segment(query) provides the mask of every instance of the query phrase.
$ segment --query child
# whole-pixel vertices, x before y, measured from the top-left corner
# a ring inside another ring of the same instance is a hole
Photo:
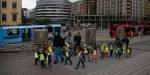
[[[132,52],[131,48],[127,48],[127,57],[130,58],[131,58],[131,52]]]
[[[127,50],[127,48],[125,44],[123,47],[123,56],[126,56]]]
[[[80,48],[80,50],[78,54],[78,56],[79,60],[75,69],[77,70],[81,62],[82,65],[82,68],[86,67],[85,66],[83,58],[83,52],[84,54],[83,49]]]
[[[84,58],[83,56],[84,62],[86,61],[86,57],[88,57],[88,49],[85,47],[87,47],[85,43],[84,50]]]
[[[105,47],[105,58],[107,59],[109,56],[109,46],[107,44]]]
[[[93,62],[97,62],[97,48],[95,47],[94,46],[92,54],[92,58]]]
[[[72,62],[70,58],[70,49],[72,49],[68,46],[66,46],[65,49],[65,56],[64,54],[65,60],[65,65],[67,65],[67,61],[69,61],[70,65],[72,65]]]
[[[38,53],[37,48],[34,48],[34,55],[35,63],[33,64],[37,65],[38,60],[39,56]]]
[[[113,50],[114,50],[112,45],[110,45],[110,57],[113,57]]]
[[[118,46],[117,51],[117,55],[120,60],[121,54],[121,50]]]
[[[101,58],[104,58],[104,44],[100,45],[100,46]]]
[[[47,59],[48,63],[47,61],[48,65],[48,66],[52,67],[52,62],[51,64],[52,60],[52,55],[53,51],[51,46],[49,44],[47,54]]]
[[[43,52],[42,53],[41,51],[40,56],[41,68],[42,68],[46,67],[45,63],[43,62],[45,62],[45,58]]]

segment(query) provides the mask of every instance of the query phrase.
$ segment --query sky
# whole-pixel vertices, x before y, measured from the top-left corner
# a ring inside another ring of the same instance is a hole
[[[22,0],[22,7],[25,8],[31,9],[35,7],[36,5],[36,0]],[[76,0],[69,0],[72,2],[78,1]]]

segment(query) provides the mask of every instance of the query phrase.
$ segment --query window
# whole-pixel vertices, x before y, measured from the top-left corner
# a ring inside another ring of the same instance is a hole
[[[7,21],[7,15],[6,14],[2,14],[2,21]]]
[[[7,8],[7,2],[6,1],[2,1],[2,8]]]
[[[12,8],[16,9],[17,7],[17,3],[15,2],[12,3]]]
[[[12,21],[16,22],[17,20],[17,15],[16,14],[12,14]]]
[[[19,30],[17,29],[9,29],[7,30],[8,36],[19,35]]]

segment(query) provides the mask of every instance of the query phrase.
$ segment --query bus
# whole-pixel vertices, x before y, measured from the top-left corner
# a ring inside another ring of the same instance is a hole
[[[123,31],[124,34],[122,35],[126,36],[131,37],[131,31],[133,35],[134,36],[138,36],[138,32],[141,31],[142,31],[144,35],[150,35],[150,26],[148,25],[140,25],[132,26],[128,24],[126,24],[116,25],[118,24],[110,26],[109,30],[110,29],[109,33],[110,31],[110,37],[116,37],[120,35],[119,33],[120,33],[118,30],[118,28],[123,28],[124,33]]]

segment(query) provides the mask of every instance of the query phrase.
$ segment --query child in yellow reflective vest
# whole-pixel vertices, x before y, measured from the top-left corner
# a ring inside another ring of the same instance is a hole
[[[72,65],[72,62],[70,58],[70,50],[71,48],[70,47],[66,47],[65,50],[65,65],[67,65],[67,61],[69,61],[70,65]]]
[[[113,53],[114,49],[112,45],[110,45],[110,57],[113,57]]]
[[[105,47],[103,43],[101,46],[100,44],[100,46],[101,58],[104,58],[104,49],[105,51],[104,47]]]
[[[84,62],[86,61],[86,57],[88,57],[88,51],[86,47],[82,49],[84,49],[84,54],[83,58]]]
[[[123,56],[126,56],[127,52],[127,50],[126,45],[123,45]]]
[[[35,65],[37,65],[38,59],[39,58],[38,53],[35,49],[34,52],[34,53]]]
[[[92,58],[93,62],[97,62],[97,48],[95,47],[94,46],[92,54]]]
[[[41,63],[41,68],[46,67],[45,62],[44,64],[45,58],[43,52],[41,52],[40,57],[40,59],[39,59]]]
[[[48,46],[47,56],[47,60],[48,66],[52,67],[52,62],[51,64],[52,60],[52,55],[53,51],[51,46]]]
[[[78,56],[79,60],[75,69],[77,70],[80,65],[80,62],[82,64],[82,68],[86,67],[85,66],[83,58],[84,54],[84,50],[82,48],[78,49],[80,50],[78,54]]]
[[[127,57],[130,58],[131,56],[131,52],[132,52],[131,48],[127,48]]]
[[[109,46],[107,44],[105,47],[105,58],[108,58],[109,56]]]

